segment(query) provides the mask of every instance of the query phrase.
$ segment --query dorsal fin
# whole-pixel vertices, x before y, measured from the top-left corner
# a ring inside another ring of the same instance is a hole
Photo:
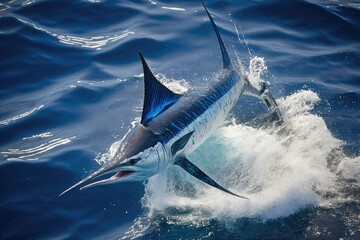
[[[174,93],[166,87],[160,82],[155,77],[148,66],[141,52],[139,50],[139,54],[142,62],[144,74],[144,90],[145,88],[143,108],[141,122],[142,125],[147,125],[151,120],[164,111],[178,100],[182,95]]]
[[[202,4],[203,5],[208,16],[211,22],[213,28],[216,34],[221,51],[222,54],[223,66],[224,69],[227,68],[231,67],[231,62],[228,54],[221,37],[217,27],[214,21],[206,7],[203,1],[204,0],[201,0]]]

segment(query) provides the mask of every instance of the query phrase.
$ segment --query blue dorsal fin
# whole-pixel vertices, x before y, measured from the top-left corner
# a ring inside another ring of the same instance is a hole
[[[164,111],[178,100],[182,95],[174,93],[166,87],[160,82],[155,77],[148,66],[141,52],[139,50],[139,54],[142,62],[144,74],[144,87],[145,91],[144,96],[144,101],[141,122],[142,125],[147,125],[151,120]]]
[[[203,0],[201,0],[202,4],[203,5],[208,16],[211,22],[213,28],[216,34],[219,45],[221,50],[223,63],[223,69],[231,67],[231,62],[227,51],[224,44],[217,27],[207,8],[204,3]]]

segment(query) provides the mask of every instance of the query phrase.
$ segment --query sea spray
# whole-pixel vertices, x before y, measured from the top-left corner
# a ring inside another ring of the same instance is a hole
[[[215,179],[232,191],[248,196],[250,200],[246,201],[223,193],[204,184],[175,166],[171,167],[163,174],[152,177],[145,186],[146,192],[142,202],[149,218],[164,216],[174,222],[186,224],[202,223],[212,220],[216,220],[229,222],[244,217],[253,217],[265,220],[288,216],[308,206],[323,206],[330,203],[325,196],[329,193],[337,192],[337,173],[342,170],[335,170],[328,168],[328,161],[333,152],[341,149],[342,142],[334,137],[328,129],[323,119],[312,112],[313,108],[321,100],[315,92],[307,90],[300,90],[287,97],[278,99],[279,106],[283,114],[285,124],[280,128],[257,129],[246,125],[234,123],[220,128],[203,144],[189,156],[191,160]],[[250,62],[249,79],[254,85],[259,86],[262,81],[261,76],[267,69],[263,58],[253,57]],[[352,175],[358,175],[356,170],[349,171],[349,167],[343,167],[343,165],[355,165],[358,160],[348,161],[354,164],[341,164],[343,159],[337,159],[343,172],[351,172]]]
[[[175,166],[170,168],[168,173],[155,176],[148,181],[143,203],[145,208],[150,209],[149,213],[164,214],[171,208],[178,209],[187,209],[187,215],[182,212],[177,216],[173,214],[170,218],[176,218],[181,222],[190,215],[192,221],[205,219],[223,219],[246,217],[259,217],[263,219],[270,219],[287,216],[307,206],[314,206],[327,203],[322,196],[322,192],[336,191],[336,175],[327,168],[327,158],[333,149],[339,148],[341,142],[332,136],[322,118],[310,113],[318,97],[314,92],[302,90],[279,101],[280,108],[285,110],[284,115],[287,121],[284,132],[279,133],[269,130],[257,129],[240,124],[221,127],[202,145],[189,156],[191,160],[215,179],[231,190],[248,196],[249,200],[239,199],[207,186],[188,175],[181,173],[181,169]],[[293,108],[299,109],[301,105],[303,110],[295,112]]]
[[[264,81],[261,76],[267,71],[267,67],[264,59],[265,58],[256,56],[250,59],[249,71],[247,72],[248,79],[252,85],[253,86],[257,89],[260,90],[261,88],[261,84],[266,81]]]
[[[206,226],[212,221],[222,222],[230,229],[239,218],[251,218],[263,221],[286,217],[308,207],[323,206],[328,206],[339,201],[344,201],[343,197],[336,194],[341,186],[338,180],[339,176],[359,179],[359,158],[346,157],[341,150],[342,142],[334,137],[326,126],[324,119],[313,113],[314,106],[321,100],[314,91],[306,90],[300,90],[288,96],[277,100],[285,121],[284,125],[280,127],[264,127],[259,129],[233,121],[219,129],[188,157],[197,165],[226,188],[239,194],[247,196],[249,200],[240,199],[213,188],[199,181],[176,166],[172,166],[160,173],[150,178],[145,184],[145,194],[142,200],[144,214],[138,217],[125,236],[129,238],[142,235],[156,226],[160,221],[169,224],[192,226]],[[254,85],[259,86],[262,81],[261,76],[267,69],[263,58],[253,57],[250,62],[249,79]],[[336,162],[331,168],[329,161]],[[333,194],[336,198],[327,198]],[[170,86],[172,81],[167,81]]]

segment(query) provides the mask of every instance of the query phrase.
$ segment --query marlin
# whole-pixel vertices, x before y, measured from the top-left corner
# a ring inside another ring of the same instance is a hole
[[[162,84],[153,74],[141,52],[139,51],[144,73],[144,100],[141,121],[124,138],[112,160],[90,175],[61,193],[60,196],[76,187],[106,174],[111,174],[111,177],[91,183],[79,189],[100,185],[134,181],[143,181],[172,165],[177,165],[193,176],[209,185],[229,194],[247,199],[230,191],[219,184],[189,160],[187,156],[206,140],[214,130],[224,123],[226,117],[242,95],[250,95],[258,98],[264,102],[270,113],[276,114],[278,122],[282,121],[281,114],[275,100],[272,96],[264,82],[260,90],[253,87],[245,75],[233,66],[217,27],[205,4],[201,1],[204,8],[209,18],[219,44],[222,58],[222,67],[213,86],[201,93],[193,94],[188,93],[182,94],[175,93]]]

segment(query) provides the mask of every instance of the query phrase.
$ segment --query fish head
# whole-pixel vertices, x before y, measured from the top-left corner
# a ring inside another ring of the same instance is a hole
[[[133,128],[121,143],[117,151],[112,160],[93,173],[68,189],[64,191],[61,195],[70,190],[86,182],[93,180],[98,177],[105,175],[109,175],[109,177],[98,181],[93,182],[81,188],[82,189],[98,185],[113,184],[113,183],[137,181],[143,181],[159,172],[165,165],[171,157],[161,141],[159,135],[154,133],[139,123],[134,129]]]

